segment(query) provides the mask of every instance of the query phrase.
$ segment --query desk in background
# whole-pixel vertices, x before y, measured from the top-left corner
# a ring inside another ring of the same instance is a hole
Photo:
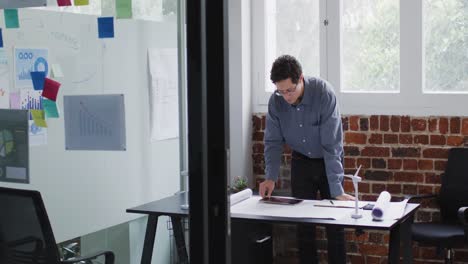
[[[403,263],[412,263],[411,238],[411,225],[413,221],[414,215],[419,205],[409,203],[406,207],[404,216],[397,220],[373,221],[370,217],[365,217],[358,219],[347,218],[338,220],[328,220],[308,218],[294,218],[284,217],[258,216],[238,214],[231,214],[231,221],[232,225],[255,223],[265,223],[269,224],[280,223],[294,224],[303,223],[309,223],[324,226],[332,225],[347,228],[385,230],[390,231],[390,236],[388,258],[388,263],[399,263],[400,253],[400,243],[403,244],[404,253],[403,256]],[[179,194],[132,208],[126,210],[130,213],[148,214],[148,219],[141,263],[144,264],[150,264],[153,250],[158,218],[160,216],[168,216],[171,218],[178,255],[180,263],[188,263],[188,257],[182,225],[182,217],[188,217],[188,210],[182,210],[179,206],[185,202],[184,194]],[[233,248],[237,246],[233,244]]]

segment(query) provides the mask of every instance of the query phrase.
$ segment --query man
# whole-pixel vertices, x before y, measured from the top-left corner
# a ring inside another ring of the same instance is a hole
[[[265,148],[266,180],[259,185],[261,197],[269,197],[274,189],[279,174],[283,144],[287,144],[292,148],[291,173],[291,182],[292,196],[305,199],[318,199],[317,193],[320,192],[320,199],[354,200],[354,197],[344,193],[342,185],[344,172],[342,164],[343,155],[342,126],[338,105],[332,86],[326,81],[316,78],[304,77],[300,63],[293,57],[286,54],[277,58],[273,64],[270,77],[277,89],[269,101],[264,142]],[[301,263],[318,263],[317,251],[315,240],[315,225],[298,225],[298,238],[299,252]],[[346,263],[346,255],[343,228],[327,227],[329,263]]]

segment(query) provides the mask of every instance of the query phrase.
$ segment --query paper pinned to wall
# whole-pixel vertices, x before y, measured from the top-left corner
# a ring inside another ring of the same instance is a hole
[[[150,74],[150,99],[151,115],[150,119],[151,133],[151,140],[161,140],[173,138],[177,138],[179,135],[179,119],[178,96],[178,64],[177,49],[148,49],[148,55]]]
[[[15,47],[14,55],[15,69],[15,88],[33,88],[30,71],[34,71],[38,72],[39,71],[45,72],[45,76],[48,76],[49,71],[48,58],[48,49],[30,48],[19,48]]]
[[[4,49],[0,49],[0,108],[9,108],[10,106],[9,101],[10,91],[9,72],[9,68],[7,55]]]

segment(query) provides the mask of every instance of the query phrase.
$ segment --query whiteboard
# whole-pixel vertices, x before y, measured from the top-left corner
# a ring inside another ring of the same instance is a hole
[[[4,30],[5,50],[11,54],[14,46],[29,47],[47,47],[49,51],[49,64],[59,63],[65,77],[56,79],[61,85],[58,100],[59,112],[63,114],[63,95],[125,94],[126,151],[65,151],[64,124],[63,116],[58,119],[48,119],[48,145],[30,147],[30,185],[1,183],[1,186],[39,190],[42,194],[57,241],[63,241],[135,219],[140,215],[126,213],[125,209],[170,195],[179,190],[179,143],[177,139],[150,142],[147,52],[148,48],[177,48],[177,34],[176,19],[163,22],[124,20],[115,20],[115,39],[97,39],[97,16],[75,14],[29,9],[20,9],[19,13],[21,29]],[[0,13],[0,28],[4,24],[3,13]]]

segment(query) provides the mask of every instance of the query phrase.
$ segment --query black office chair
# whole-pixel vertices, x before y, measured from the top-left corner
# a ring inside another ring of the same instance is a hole
[[[113,264],[115,258],[113,253],[109,251],[103,251],[84,257],[76,258],[72,260],[61,260],[53,233],[42,198],[38,191],[24,190],[0,187],[0,263],[5,264],[56,264],[75,263],[95,259],[100,256],[105,256],[105,264]]]
[[[416,223],[412,224],[412,236],[413,240],[418,242],[422,245],[435,246],[440,250],[445,248],[445,263],[452,263],[453,257],[453,247],[463,247],[468,241],[468,226],[467,222],[468,204],[468,148],[454,148],[449,150],[448,160],[445,173],[442,177],[442,182],[439,195],[429,194],[409,196],[410,199],[430,198],[437,197],[440,208],[440,222],[436,223],[432,222]]]

